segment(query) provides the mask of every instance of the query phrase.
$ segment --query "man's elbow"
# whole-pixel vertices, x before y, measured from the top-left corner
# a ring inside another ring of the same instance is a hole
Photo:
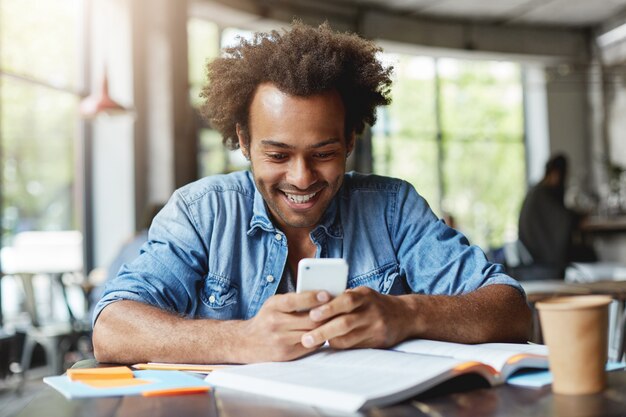
[[[529,340],[532,334],[532,313],[523,294],[513,287],[502,286],[497,288],[499,293],[496,310],[497,319],[493,321],[493,325],[483,326],[481,328],[487,332],[483,336],[483,340],[495,342],[525,343]]]
[[[524,299],[524,301],[520,307],[514,321],[512,336],[513,341],[517,342],[524,343],[530,340],[532,335],[532,328],[533,324],[532,319],[532,314],[531,310],[527,304]]]
[[[107,306],[101,313],[95,322],[92,334],[93,353],[96,360],[101,363],[108,363],[115,362],[116,357],[113,351],[115,342],[117,339],[114,333],[114,329],[108,322],[107,315],[109,315],[110,311],[108,311],[110,306]]]
[[[506,341],[511,342],[524,343],[530,340],[532,333],[532,312],[524,296],[515,290],[507,305],[508,315],[506,311],[503,317],[506,317],[502,331],[505,336]]]
[[[105,331],[99,320],[96,322],[93,329],[92,337],[93,351],[95,359],[99,362],[104,363],[108,362],[109,358],[107,354],[107,349],[106,338],[102,336]]]

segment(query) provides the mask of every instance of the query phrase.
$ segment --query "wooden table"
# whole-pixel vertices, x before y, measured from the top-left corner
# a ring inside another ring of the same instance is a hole
[[[621,216],[603,217],[595,216],[589,218],[581,224],[581,230],[584,232],[593,233],[602,232],[606,233],[617,232],[622,232],[626,231],[626,216],[622,215]]]
[[[513,417],[517,416],[596,417],[624,417],[626,413],[626,370],[608,373],[608,388],[602,393],[580,397],[552,395],[550,387],[534,390],[503,385],[495,388],[480,388],[468,389],[469,386],[476,386],[475,382],[461,381],[391,407],[375,408],[358,415],[373,417],[395,417],[428,416],[448,417],[501,416]],[[266,417],[348,416],[352,414],[340,414],[277,400],[219,389],[208,394],[160,397],[119,397],[73,400],[67,400],[53,389],[47,387],[19,413],[16,417],[54,417],[58,416],[89,417],[156,417],[177,416]]]
[[[591,217],[581,224],[580,228],[583,234],[584,240],[592,244],[598,256],[600,261],[626,263],[626,215],[606,217]]]

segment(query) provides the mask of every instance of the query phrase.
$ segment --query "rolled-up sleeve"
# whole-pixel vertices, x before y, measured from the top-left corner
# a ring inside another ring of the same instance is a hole
[[[207,251],[206,243],[198,232],[197,221],[180,191],[176,191],[163,210],[155,218],[149,230],[148,241],[142,248],[139,257],[129,264],[123,265],[116,277],[106,283],[102,297],[95,307],[92,319],[92,325],[96,323],[98,316],[107,305],[120,300],[130,300],[145,303],[166,310],[188,315],[192,300],[197,298],[198,283],[206,275]]]
[[[433,213],[425,200],[407,183],[403,183],[397,195],[396,207],[393,224],[393,234],[402,274],[407,277],[407,282],[413,292],[425,294],[457,295],[467,293],[488,285],[503,284],[514,287],[525,297],[524,291],[518,282],[506,274],[502,265],[488,262],[484,253],[479,247],[470,244],[464,235],[458,231],[449,227]]]

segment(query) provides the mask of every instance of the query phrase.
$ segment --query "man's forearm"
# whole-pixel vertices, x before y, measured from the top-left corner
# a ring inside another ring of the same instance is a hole
[[[422,338],[463,343],[510,342],[522,342],[527,341],[531,330],[531,312],[524,298],[515,288],[505,285],[491,285],[468,294],[457,296],[441,296],[411,295],[403,296],[408,312],[408,317],[414,317],[414,320],[407,321],[409,338]]]
[[[188,319],[139,302],[123,300],[111,304],[104,308],[95,325],[93,333],[94,352],[97,360],[101,362],[124,363],[134,363],[150,361],[161,362],[196,363],[216,363],[237,362],[237,352],[244,347],[235,340],[241,321],[222,321],[203,319]]]

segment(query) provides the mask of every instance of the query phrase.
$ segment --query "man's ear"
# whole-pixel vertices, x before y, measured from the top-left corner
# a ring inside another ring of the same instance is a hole
[[[239,146],[244,157],[248,160],[250,159],[249,151],[248,146],[248,141],[246,140],[247,134],[244,129],[243,129],[239,123],[237,123],[236,126],[236,133],[238,138]]]

